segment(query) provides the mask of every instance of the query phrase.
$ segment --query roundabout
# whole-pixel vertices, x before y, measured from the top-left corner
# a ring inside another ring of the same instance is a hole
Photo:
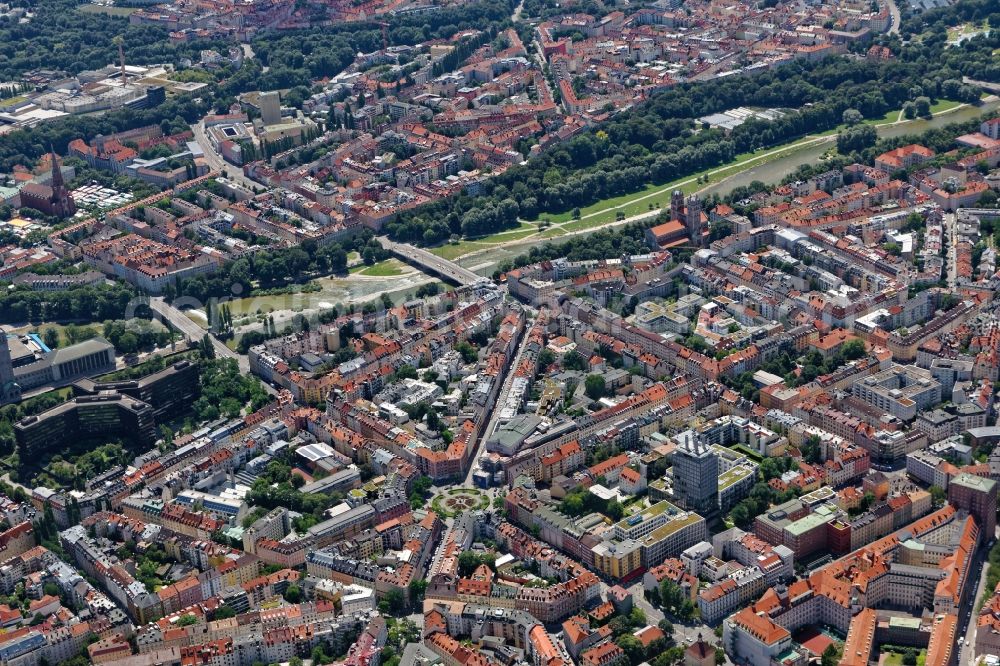
[[[472,488],[451,488],[434,496],[431,501],[431,508],[441,517],[454,517],[466,512],[482,509],[488,509],[490,505],[489,497],[482,491]]]

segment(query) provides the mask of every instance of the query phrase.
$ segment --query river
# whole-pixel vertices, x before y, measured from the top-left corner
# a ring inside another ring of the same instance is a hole
[[[835,147],[835,138],[827,142],[819,142],[805,146],[772,161],[751,167],[704,189],[703,194],[717,194],[724,196],[737,187],[747,185],[756,180],[768,183],[776,183],[794,172],[801,165],[819,160],[823,154]],[[879,138],[892,138],[908,134],[919,134],[931,129],[943,127],[949,124],[971,120],[985,113],[1000,109],[1000,99],[995,98],[979,106],[964,106],[936,116],[929,120],[920,119],[897,124],[884,125],[877,128]],[[540,243],[536,239],[491,249],[486,253],[473,254],[457,259],[457,263],[484,275],[491,275],[500,262],[524,253]],[[581,235],[585,235],[601,229],[598,227]],[[560,242],[557,237],[553,242]]]
[[[707,188],[704,193],[709,194],[717,193],[722,196],[739,186],[745,186],[756,180],[768,183],[774,183],[793,173],[802,164],[814,162],[834,146],[833,141],[809,145],[773,161],[750,168]],[[892,138],[909,134],[920,134],[928,130],[943,127],[949,124],[968,121],[978,117],[984,113],[1000,108],[1000,98],[977,107],[965,106],[946,113],[940,114],[929,120],[922,119],[877,127],[879,138]]]

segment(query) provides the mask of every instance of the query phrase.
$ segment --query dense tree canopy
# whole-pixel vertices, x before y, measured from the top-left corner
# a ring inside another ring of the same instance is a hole
[[[112,40],[119,35],[123,37],[126,60],[131,64],[173,63],[183,57],[197,57],[202,49],[219,47],[220,42],[211,40],[170,41],[168,29],[154,26],[131,25],[126,17],[80,11],[81,4],[73,0],[41,0],[30,4],[31,18],[24,24],[15,19],[0,22],[0,81],[16,80],[25,71],[39,68],[61,70],[74,74],[87,69],[97,69],[118,61],[118,51]]]
[[[260,77],[260,88],[264,90],[293,87],[297,85],[310,86],[314,80],[335,75],[348,66],[359,52],[370,52],[382,47],[382,35],[380,25],[373,23],[351,23],[331,26],[322,26],[276,35],[272,33],[260,35],[253,43],[254,51],[269,70]],[[393,16],[387,29],[386,39],[390,45],[414,45],[430,39],[447,39],[464,30],[475,29],[497,29],[508,22],[513,6],[511,0],[493,2],[481,1],[441,8],[430,14],[405,14]]]
[[[6,291],[0,297],[0,323],[46,322],[65,321],[99,321],[122,318],[133,301],[138,295],[131,287],[121,284],[90,286],[57,291],[32,291],[24,287]]]
[[[253,289],[294,284],[304,282],[313,276],[345,272],[347,265],[347,251],[352,250],[367,254],[374,261],[384,259],[388,254],[369,232],[355,238],[320,246],[309,240],[296,247],[264,251],[226,263],[219,271],[209,275],[198,276],[184,281],[168,295],[181,295],[204,303],[213,297],[229,297],[236,293],[250,295]]]
[[[481,196],[461,195],[429,204],[391,221],[386,228],[395,238],[418,243],[438,243],[452,234],[475,236],[517,225],[517,218],[532,219],[544,214],[565,212],[603,199],[634,192],[647,185],[666,183],[710,167],[720,166],[749,151],[775,146],[808,134],[837,128],[846,119],[856,123],[857,117],[876,118],[911,103],[918,114],[917,101],[947,99],[975,104],[980,96],[977,88],[962,83],[962,76],[1000,81],[1000,70],[993,52],[1000,47],[1000,29],[965,41],[959,47],[946,47],[942,22],[961,20],[957,14],[930,12],[926,23],[912,20],[909,24],[923,29],[922,39],[903,44],[896,35],[880,37],[898,57],[884,62],[840,56],[813,63],[801,59],[761,74],[681,84],[655,95],[651,100],[587,133],[581,134],[484,183]],[[751,120],[729,132],[697,127],[696,118],[741,106],[787,108],[787,114],[775,121]],[[872,144],[872,128],[861,125],[845,132],[845,150],[861,149]],[[977,9],[965,12],[971,16],[986,15],[988,3],[978,0]],[[1000,25],[1000,14],[989,17]]]

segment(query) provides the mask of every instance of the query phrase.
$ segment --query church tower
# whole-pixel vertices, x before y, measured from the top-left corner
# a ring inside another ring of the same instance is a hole
[[[65,185],[57,155],[54,150],[51,150],[52,169],[50,186],[52,191],[50,199],[52,214],[62,218],[68,218],[75,214],[76,210],[75,202],[70,195]]]
[[[685,216],[684,220],[692,245],[700,246],[702,242],[702,205],[699,197],[695,194],[688,198],[685,210]]]
[[[670,213],[670,219],[679,221],[683,223],[685,222],[684,211],[684,196],[680,189],[674,190],[671,196]]]

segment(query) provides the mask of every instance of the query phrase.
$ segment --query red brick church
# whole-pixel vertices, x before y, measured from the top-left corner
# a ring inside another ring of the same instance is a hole
[[[36,183],[29,183],[23,186],[20,191],[21,207],[32,208],[52,217],[67,218],[73,216],[76,211],[75,203],[65,186],[58,158],[53,150],[51,156],[52,166],[51,179],[48,184]]]
[[[671,196],[670,218],[668,222],[653,227],[646,230],[646,240],[648,245],[654,249],[667,249],[675,247],[702,247],[706,245],[708,233],[708,219],[702,209],[701,201],[697,195],[693,195],[685,200],[683,193],[679,190],[675,190]]]

